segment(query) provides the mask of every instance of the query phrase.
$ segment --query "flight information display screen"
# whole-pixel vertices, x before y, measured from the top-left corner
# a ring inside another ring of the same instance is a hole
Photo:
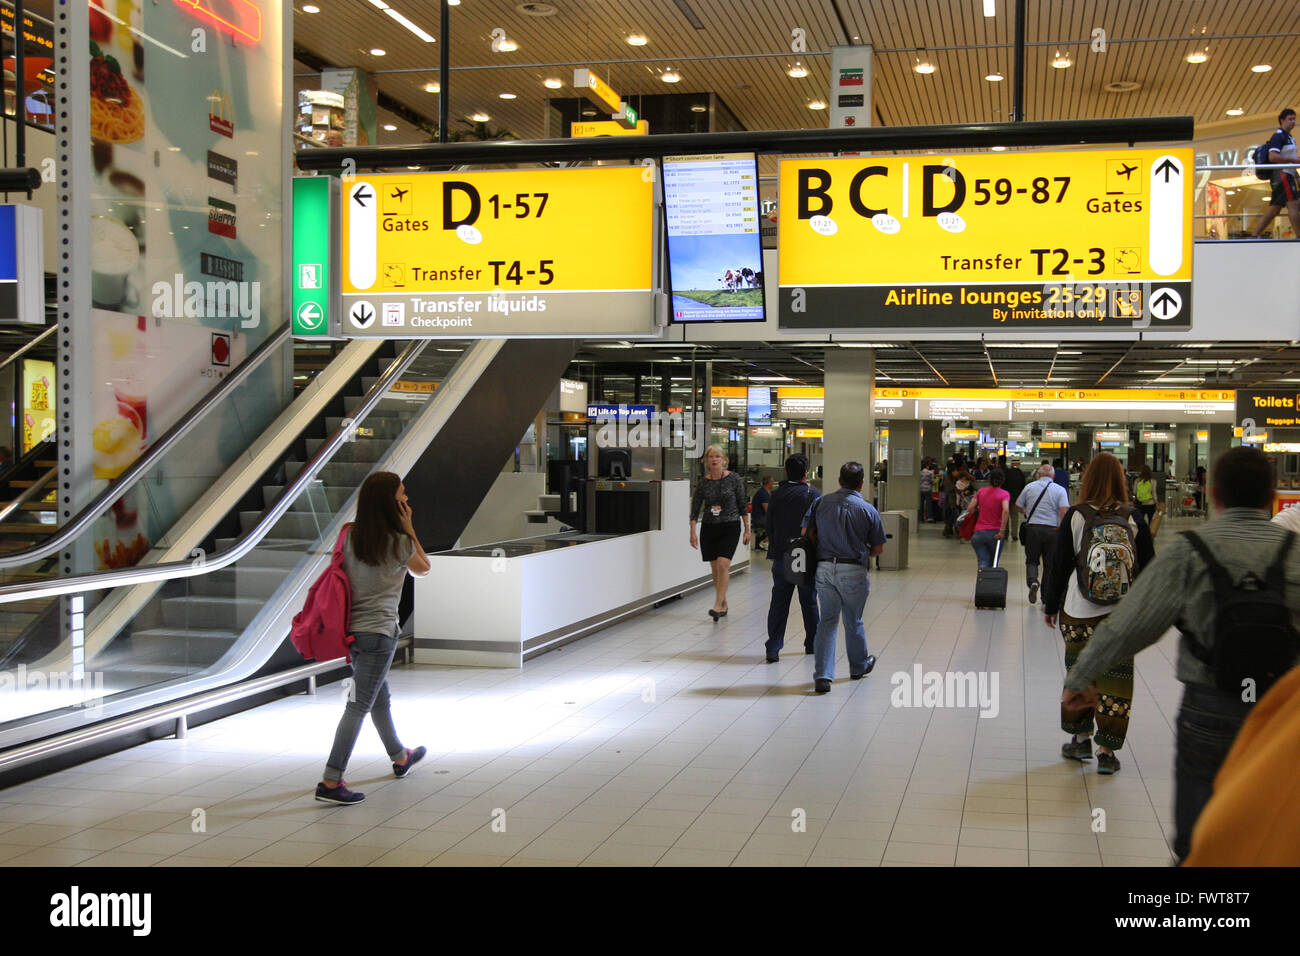
[[[757,163],[753,153],[729,153],[664,158],[663,164],[672,320],[678,322],[765,321]]]

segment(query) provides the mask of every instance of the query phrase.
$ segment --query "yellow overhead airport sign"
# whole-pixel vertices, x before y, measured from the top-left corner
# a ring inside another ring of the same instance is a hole
[[[602,79],[589,68],[575,68],[573,85],[578,91],[598,108],[602,108],[611,113],[618,113],[622,107],[621,97]]]
[[[936,327],[1008,329],[1190,327],[1192,248],[1192,150],[1182,148],[784,160],[780,166],[779,273],[779,320],[782,331]]]
[[[647,120],[639,120],[634,128],[625,128],[620,123],[613,121],[571,122],[571,138],[577,138],[628,135],[649,135],[649,124]]]
[[[563,169],[355,176],[344,184],[342,280],[343,332],[350,336],[445,336],[647,334],[653,330],[653,265],[658,221],[654,214],[654,187],[639,166]]]
[[[904,388],[878,387],[873,390],[873,397],[879,399],[973,400],[1067,401],[1087,401],[1100,402],[1123,401],[1159,402],[1232,402],[1237,393],[1233,390],[1113,389],[981,388],[952,389],[942,388]]]

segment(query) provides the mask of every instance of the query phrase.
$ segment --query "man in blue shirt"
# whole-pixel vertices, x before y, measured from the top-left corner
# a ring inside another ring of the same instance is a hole
[[[783,648],[791,601],[796,587],[784,577],[784,553],[791,540],[797,537],[807,510],[820,496],[820,492],[805,481],[809,461],[803,455],[795,454],[786,459],[785,466],[788,480],[782,482],[772,495],[767,514],[769,536],[769,557],[772,563],[773,584],[767,624],[768,639],[765,645],[767,663],[776,663]],[[815,585],[798,586],[798,592],[805,632],[804,649],[807,654],[814,653],[814,641],[819,622]]]
[[[1049,564],[1045,556],[1050,556],[1059,523],[1069,508],[1068,494],[1055,482],[1053,465],[1043,465],[1039,470],[1037,479],[1024,487],[1014,503],[1018,512],[1026,516],[1025,541],[1026,578],[1029,604],[1035,604],[1040,586],[1038,570],[1041,557],[1046,568]]]
[[[1054,476],[1054,481],[1064,489],[1068,496],[1070,485],[1069,472],[1067,468],[1063,467],[1063,459],[1057,458],[1052,461]]]
[[[1272,190],[1269,206],[1251,235],[1258,239],[1283,208],[1287,208],[1294,234],[1300,238],[1300,187],[1294,167],[1287,169],[1273,169],[1268,171]],[[1279,113],[1279,127],[1268,142],[1268,164],[1281,164],[1298,161],[1297,146],[1292,134],[1296,121],[1296,111],[1288,108]]]
[[[856,680],[868,675],[875,665],[875,655],[869,656],[862,616],[869,593],[868,564],[871,557],[883,551],[886,537],[878,511],[860,495],[864,477],[864,467],[854,460],[842,465],[839,479],[840,489],[814,502],[804,517],[803,529],[816,532],[818,560],[815,579],[821,618],[815,637],[815,692],[821,695],[830,691],[835,669],[837,618],[843,617],[846,653],[849,661],[850,678]]]

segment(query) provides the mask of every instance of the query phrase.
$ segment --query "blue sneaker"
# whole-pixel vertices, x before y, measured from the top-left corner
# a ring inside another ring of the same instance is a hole
[[[427,752],[425,747],[421,746],[413,750],[407,750],[407,761],[403,764],[393,763],[393,771],[396,778],[402,778],[409,775],[415,765],[424,758]]]
[[[365,794],[349,790],[342,780],[338,786],[332,788],[323,783],[318,783],[314,797],[318,801],[346,806],[356,804],[365,800]]]

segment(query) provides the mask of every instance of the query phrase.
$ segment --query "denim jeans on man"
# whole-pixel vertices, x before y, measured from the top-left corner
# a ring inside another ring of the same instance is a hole
[[[397,762],[405,757],[405,748],[399,739],[391,717],[389,688],[386,680],[397,646],[398,633],[396,627],[392,634],[357,632],[351,649],[353,673],[348,702],[339,724],[324,774],[324,780],[331,783],[342,779],[365,717],[368,712],[391,761]]]
[[[977,555],[979,569],[992,568],[996,548],[998,531],[993,529],[986,530],[974,532],[971,538],[971,544]]]
[[[768,656],[778,655],[783,647],[791,602],[796,586],[788,582],[783,575],[784,554],[772,561],[773,584],[767,622],[768,639],[764,645]],[[805,652],[812,652],[819,621],[815,583],[806,586],[798,587],[799,597],[805,631],[804,642]]]
[[[865,670],[868,651],[862,616],[869,594],[868,568],[860,564],[850,564],[822,559],[816,568],[816,587],[820,610],[820,622],[816,630],[814,680],[833,680],[835,675],[836,645],[836,628],[841,617],[844,625],[846,654],[848,658],[850,674],[860,674]]]
[[[1175,791],[1175,821],[1176,829],[1173,851],[1180,862],[1187,856],[1195,823],[1212,795],[1214,780],[1252,706],[1242,701],[1238,695],[1229,694],[1214,688],[1190,684],[1186,686],[1176,724]]]

